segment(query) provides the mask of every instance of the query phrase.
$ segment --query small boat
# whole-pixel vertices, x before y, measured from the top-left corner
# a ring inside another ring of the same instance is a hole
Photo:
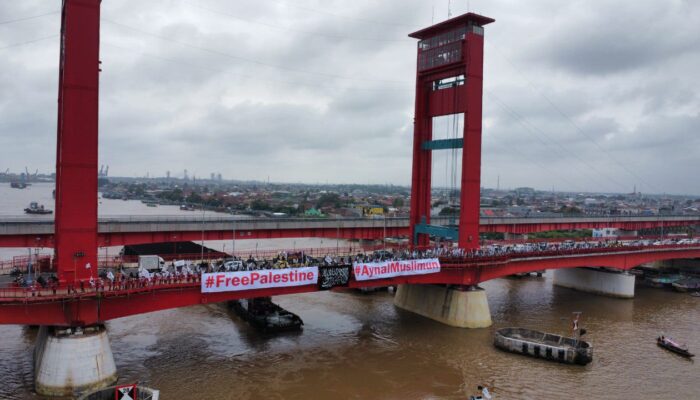
[[[46,209],[45,210],[44,205],[40,205],[36,202],[31,202],[28,207],[24,209],[25,213],[30,214],[38,214],[40,215],[51,214],[54,212],[51,210]]]
[[[123,384],[118,386],[112,386],[104,388],[91,390],[82,394],[77,400],[90,400],[115,399],[142,399],[159,400],[160,391],[140,384]]]
[[[672,283],[672,287],[677,291],[682,292],[686,292],[691,291],[700,290],[700,279],[693,277],[687,277]]]
[[[195,211],[195,210],[194,206],[185,204],[184,204],[180,206],[180,210],[183,211]]]
[[[254,327],[259,330],[265,333],[273,333],[289,331],[296,331],[301,329],[303,325],[303,321],[299,316],[284,309],[271,301],[271,297],[261,297],[263,298],[242,299],[229,302],[229,307],[238,315]]]
[[[694,357],[694,354],[690,353],[687,345],[682,345],[676,342],[671,338],[663,336],[659,336],[661,337],[657,337],[657,345],[670,351],[685,357],[690,358]]]
[[[24,182],[11,182],[11,185],[10,183],[11,188],[19,189],[23,189],[27,188],[28,184]]]
[[[696,297],[700,297],[700,291],[695,291],[697,292],[693,292],[692,291],[691,296]]]
[[[682,276],[678,274],[663,274],[657,276],[651,277],[647,277],[645,280],[648,286],[659,288],[672,286],[672,284],[682,279]]]
[[[159,206],[155,203],[146,203],[147,207],[156,207]]]
[[[493,398],[489,391],[487,387],[480,386],[477,387],[477,390],[481,393],[477,395],[473,395],[469,396],[469,400],[488,400]]]
[[[502,350],[569,364],[573,364],[586,365],[592,361],[592,348],[591,344],[583,340],[529,329],[516,327],[497,329],[494,339],[494,345]],[[585,329],[578,334],[585,333]]]

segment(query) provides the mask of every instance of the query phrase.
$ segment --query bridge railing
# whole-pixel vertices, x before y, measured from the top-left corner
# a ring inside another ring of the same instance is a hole
[[[50,284],[46,287],[35,285],[28,287],[21,287],[14,284],[10,286],[0,288],[0,301],[43,301],[64,299],[68,297],[101,296],[108,296],[159,290],[196,287],[200,285],[200,275],[196,274],[166,277],[155,277],[151,279],[139,278],[126,278],[113,282],[101,278],[62,285]],[[624,246],[581,249],[564,249],[549,251],[512,253],[508,254],[484,256],[440,257],[442,269],[466,269],[480,267],[498,266],[508,262],[531,258],[544,258],[629,252],[671,250],[683,250],[687,249],[700,250],[700,244],[671,244],[651,246]]]
[[[441,265],[447,268],[463,268],[467,266],[474,266],[488,264],[498,264],[520,259],[537,258],[546,258],[570,256],[605,254],[611,253],[630,252],[688,249],[700,249],[700,245],[696,244],[667,244],[669,245],[635,246],[618,246],[583,248],[561,249],[553,250],[513,252],[504,254],[481,256],[447,257],[440,257]]]
[[[325,218],[313,217],[309,218],[299,217],[248,217],[221,215],[207,215],[203,217],[195,215],[132,215],[123,216],[115,215],[103,215],[98,218],[98,223],[142,223],[146,222],[167,223],[190,223],[203,222],[207,223],[216,222],[224,223],[243,222],[328,222],[335,221],[339,222],[366,221],[408,221],[409,217],[359,217]],[[486,221],[509,221],[533,219],[556,220],[573,220],[580,219],[615,221],[649,221],[696,220],[700,221],[700,214],[630,215],[585,214],[579,215],[539,215],[535,213],[521,216],[481,216],[480,219]],[[22,216],[1,216],[0,223],[42,223],[53,222],[53,218],[49,216],[45,217],[37,216],[30,217]],[[445,216],[433,216],[430,221],[443,223],[455,219]]]
[[[13,286],[0,288],[0,301],[20,301],[27,302],[34,301],[39,302],[52,300],[56,301],[71,298],[77,299],[86,298],[120,296],[161,290],[182,289],[200,287],[200,275],[191,275],[187,277],[159,279],[151,281],[140,279],[128,279],[122,282],[112,282],[97,278],[92,285],[89,281],[61,286],[51,285],[44,287],[36,285],[25,287]]]
[[[290,257],[294,256],[299,257],[303,255],[315,258],[322,258],[328,255],[335,257],[355,256],[359,253],[368,253],[380,250],[395,250],[400,248],[397,244],[388,244],[325,247],[321,248],[298,248],[294,247],[285,249],[254,249],[238,250],[234,252],[207,251],[192,253],[158,254],[167,262],[172,262],[176,260],[218,262],[233,256],[245,260],[252,256],[257,259],[272,259],[285,252]],[[132,267],[138,263],[139,255],[109,255],[99,254],[98,259],[98,269],[115,269],[121,267]],[[0,275],[5,275],[15,270],[26,274],[29,261],[29,256],[17,256],[10,260],[0,260]],[[51,255],[41,255],[39,259],[32,258],[32,262],[35,266],[35,271],[42,272],[50,272],[54,271],[51,267]]]

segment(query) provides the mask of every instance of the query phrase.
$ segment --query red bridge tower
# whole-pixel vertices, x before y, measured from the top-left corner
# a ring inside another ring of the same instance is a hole
[[[467,13],[413,33],[408,36],[418,39],[416,88],[410,223],[413,245],[428,245],[430,235],[456,240],[460,248],[471,249],[479,246],[480,171],[481,163],[482,107],[484,25],[496,20],[473,13]],[[431,195],[431,152],[436,150],[462,148],[462,164],[459,224],[458,228],[430,225]],[[432,127],[433,117],[449,115],[464,113],[463,138],[433,140]]]
[[[56,260],[59,279],[65,282],[88,279],[97,275],[97,210],[98,116],[100,0],[64,0],[62,6],[58,107],[55,216],[55,244]]]

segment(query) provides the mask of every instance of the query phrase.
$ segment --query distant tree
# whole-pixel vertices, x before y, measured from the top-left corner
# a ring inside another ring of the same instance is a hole
[[[399,197],[395,197],[392,203],[393,207],[399,208],[404,206],[404,202],[403,198]]]
[[[339,208],[341,205],[339,194],[335,193],[326,193],[321,195],[317,202],[316,207],[319,209],[325,207],[332,207]]]
[[[558,212],[569,215],[574,214],[581,214],[583,213],[581,209],[577,207],[573,206],[562,206],[559,210]]]
[[[203,200],[201,196],[197,193],[196,192],[192,192],[189,196],[187,196],[186,200],[188,203],[197,204],[201,204]]]
[[[445,216],[458,215],[459,213],[459,208],[447,207],[443,207],[439,213],[440,216]]]
[[[529,237],[533,238],[544,239],[549,239],[572,238],[587,238],[592,237],[592,231],[584,229],[585,230],[563,231],[553,231],[537,232],[529,234]]]
[[[503,240],[504,238],[504,233],[496,232],[483,232],[485,233],[480,233],[480,238],[487,240]]]
[[[269,203],[261,199],[256,199],[251,202],[250,207],[251,209],[255,210],[266,211],[270,211],[272,208]]]

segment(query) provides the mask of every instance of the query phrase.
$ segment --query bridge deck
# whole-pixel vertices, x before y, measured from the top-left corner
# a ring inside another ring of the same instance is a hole
[[[311,237],[355,239],[379,239],[385,235],[389,237],[407,237],[409,233],[409,218],[358,218],[324,219],[290,218],[285,219],[267,218],[242,219],[224,216],[207,217],[203,218],[171,216],[131,216],[127,217],[101,217],[98,223],[98,242],[100,246],[114,246],[130,244],[194,240],[231,240],[235,234],[236,239],[257,239]],[[586,229],[609,227],[631,231],[653,228],[700,225],[700,215],[681,215],[677,216],[640,216],[622,217],[600,216],[572,217],[534,217],[520,218],[498,217],[480,218],[480,232],[504,232],[522,234],[544,231]],[[5,217],[0,220],[0,247],[53,247],[54,224],[50,218]],[[459,222],[448,218],[432,218],[431,224],[446,225]]]
[[[57,288],[55,293],[50,289],[33,290],[24,288],[8,287],[0,289],[0,324],[46,324],[67,325],[95,323],[130,315],[198,304],[205,304],[244,298],[290,294],[316,291],[320,290],[316,285],[215,293],[202,293],[198,275],[187,278],[144,282],[137,279],[111,287],[94,288],[86,284],[84,290],[77,288],[69,291],[66,287]],[[633,246],[609,248],[580,249],[550,252],[522,253],[485,257],[441,258],[441,269],[439,273],[362,281],[358,281],[351,275],[347,288],[397,285],[405,283],[426,284],[474,285],[484,281],[517,273],[546,269],[567,268],[585,266],[601,266],[627,270],[648,261],[679,258],[700,258],[700,244],[688,245],[668,245],[647,247]]]

